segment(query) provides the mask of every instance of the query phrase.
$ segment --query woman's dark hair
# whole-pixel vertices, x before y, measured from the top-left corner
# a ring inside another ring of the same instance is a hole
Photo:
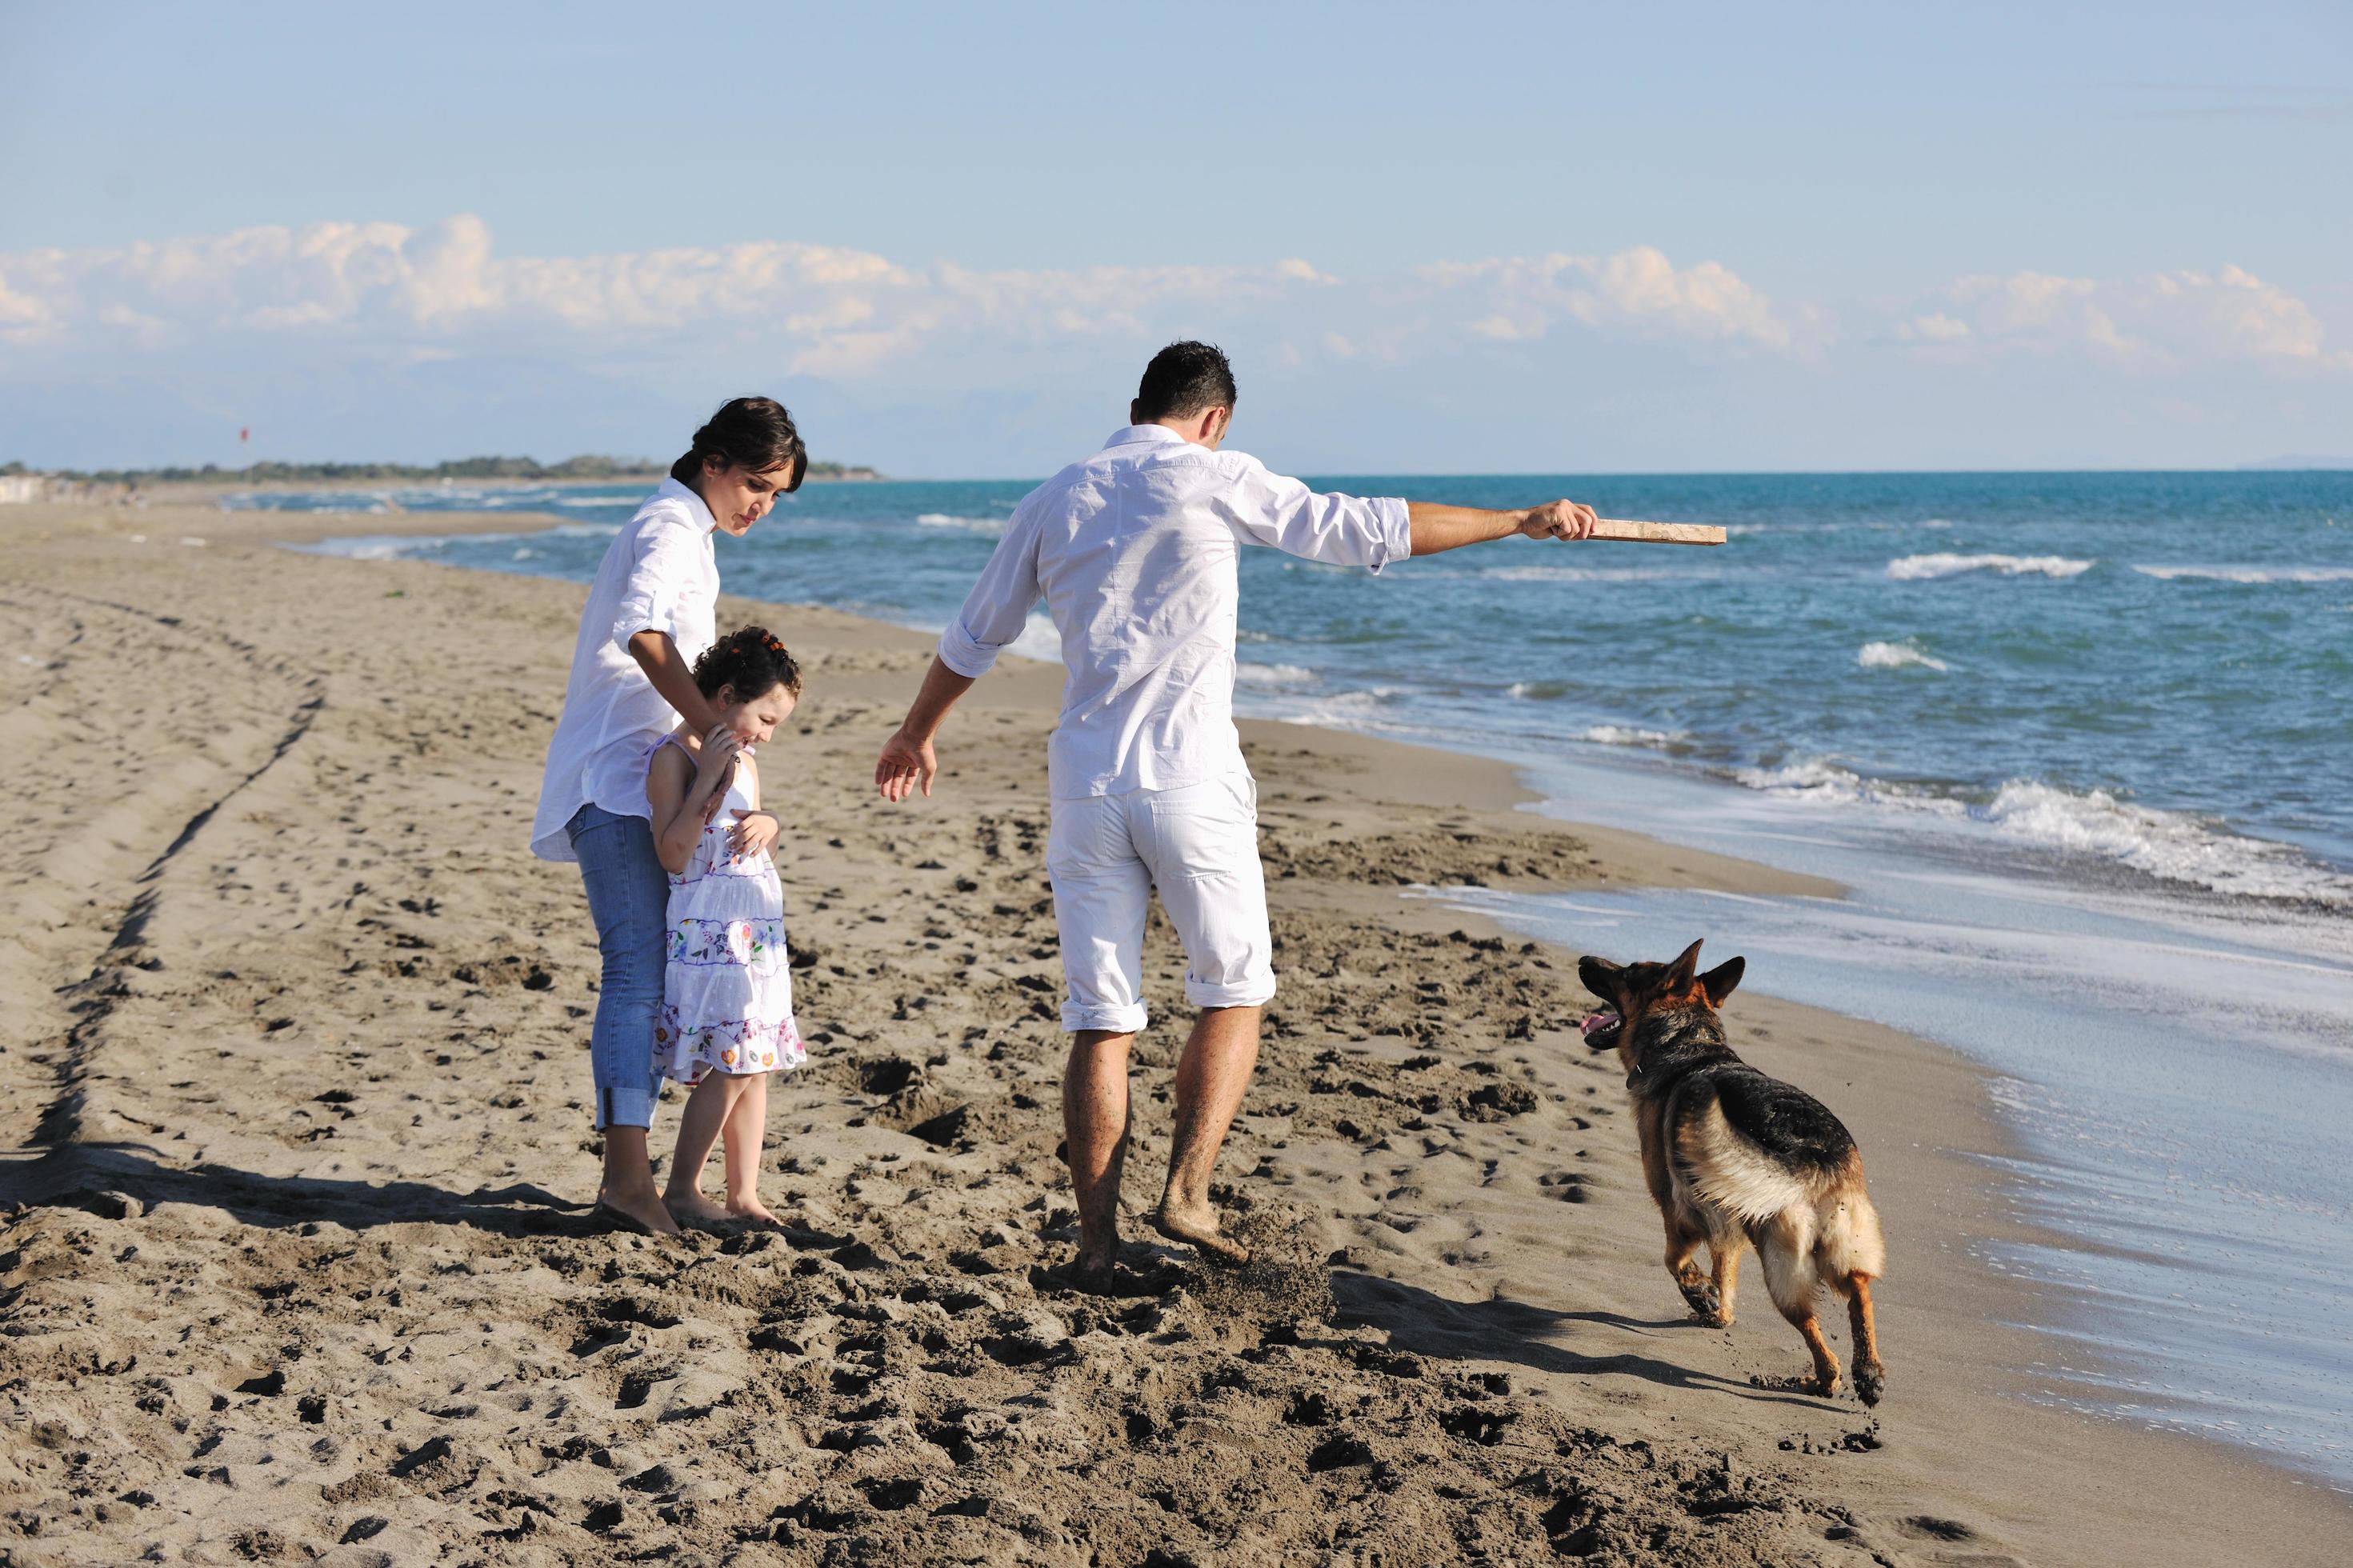
[[[732,687],[739,702],[759,698],[782,684],[797,699],[803,688],[799,667],[782,643],[765,628],[752,625],[727,635],[702,654],[692,666],[692,677],[699,690],[707,698],[713,698],[723,687]]]
[[[691,488],[696,484],[707,458],[715,458],[755,473],[786,467],[790,476],[781,489],[787,492],[798,489],[809,466],[807,450],[788,410],[770,397],[752,396],[731,399],[694,433],[691,448],[672,465],[670,477]]]
[[[1166,345],[1153,357],[1142,376],[1135,402],[1135,416],[1146,423],[1170,417],[1187,418],[1213,406],[1234,407],[1238,393],[1229,360],[1217,346],[1195,341],[1182,341]]]

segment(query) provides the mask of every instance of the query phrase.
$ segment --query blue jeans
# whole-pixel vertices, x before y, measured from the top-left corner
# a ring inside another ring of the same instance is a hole
[[[616,815],[588,803],[565,826],[578,860],[603,959],[600,989],[592,1034],[592,1067],[596,1092],[595,1126],[649,1127],[659,1084],[653,1064],[654,1030],[663,998],[669,880],[657,855],[648,817]]]

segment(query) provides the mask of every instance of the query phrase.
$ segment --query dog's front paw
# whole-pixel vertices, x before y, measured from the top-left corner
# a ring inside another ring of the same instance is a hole
[[[1880,1363],[1873,1363],[1854,1367],[1853,1373],[1855,1389],[1858,1398],[1867,1406],[1875,1406],[1883,1396],[1885,1382],[1883,1368]]]

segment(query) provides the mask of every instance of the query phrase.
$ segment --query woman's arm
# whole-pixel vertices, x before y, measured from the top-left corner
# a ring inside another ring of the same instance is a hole
[[[657,692],[685,720],[693,733],[706,733],[720,722],[717,710],[694,683],[691,668],[668,633],[654,629],[640,630],[628,639],[627,648]]]

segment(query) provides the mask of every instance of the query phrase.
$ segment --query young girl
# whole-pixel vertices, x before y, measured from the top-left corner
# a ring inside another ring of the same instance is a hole
[[[719,715],[719,723],[700,735],[683,721],[648,752],[646,790],[656,851],[669,875],[668,947],[663,1003],[653,1037],[656,1072],[691,1086],[662,1201],[676,1217],[776,1219],[756,1195],[765,1126],[766,1074],[798,1067],[806,1054],[793,1017],[780,880],[769,853],[779,834],[777,819],[760,806],[760,775],[745,741],[766,742],[796,707],[802,684],[797,665],[779,640],[752,626],[721,639],[693,664],[693,681]],[[724,1206],[703,1197],[700,1178],[712,1147],[724,1137]]]

